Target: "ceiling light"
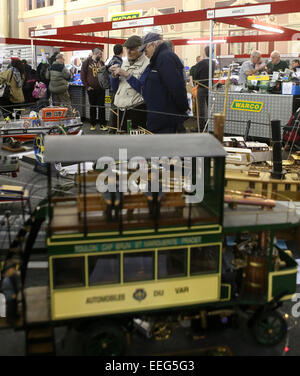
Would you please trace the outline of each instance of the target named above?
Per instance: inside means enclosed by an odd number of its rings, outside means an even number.
[[[284,30],[278,28],[267,26],[262,25],[258,24],[252,24],[251,26],[254,28],[261,30],[277,33],[282,34],[284,33]]]

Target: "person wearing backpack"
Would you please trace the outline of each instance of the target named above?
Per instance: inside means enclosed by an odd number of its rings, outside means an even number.
[[[11,64],[11,68],[7,70],[0,73],[0,85],[6,84],[9,88],[9,92],[7,97],[0,97],[0,105],[3,109],[3,113],[4,117],[8,116],[12,117],[13,107],[14,104],[21,104],[25,101],[22,87],[25,79],[25,69],[23,63],[19,60],[13,60]]]
[[[60,53],[59,52],[55,52],[51,57],[47,59],[46,57],[42,59],[41,63],[38,65],[37,69],[38,81],[45,84],[47,88],[47,98],[49,99],[51,95],[49,88],[50,78],[49,80],[50,74],[50,69],[52,65],[56,60],[56,56]]]
[[[71,100],[70,95],[68,91],[69,84],[69,80],[71,76],[71,74],[65,66],[65,57],[61,54],[56,55],[56,60],[51,66],[49,74],[46,77],[50,79],[49,89],[52,95],[52,101],[54,105],[59,106],[66,106],[71,108]]]
[[[111,89],[110,76],[111,74],[109,68],[114,65],[117,65],[121,67],[123,62],[122,55],[123,57],[123,46],[119,44],[118,44],[114,46],[114,55],[112,59],[105,65],[101,67],[99,72],[98,74],[98,78],[100,85],[101,88],[105,90],[110,89]],[[113,94],[113,90],[111,90]]]
[[[122,67],[123,61],[124,49],[123,45],[119,44],[116,44],[113,49],[114,55],[106,64],[107,69],[109,70],[110,67],[114,65],[118,65],[121,67]]]
[[[92,52],[92,55],[83,62],[81,73],[81,79],[86,89],[89,98],[90,108],[90,121],[91,125],[90,130],[95,132],[97,123],[101,126],[106,125],[105,110],[105,90],[101,87],[98,76],[102,67],[104,67],[104,63],[102,59],[103,55],[103,51],[99,48],[95,48]]]

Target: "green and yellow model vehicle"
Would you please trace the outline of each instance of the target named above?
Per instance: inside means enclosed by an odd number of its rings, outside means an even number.
[[[296,291],[297,265],[290,253],[276,247],[275,232],[299,226],[300,216],[287,202],[276,202],[265,204],[264,200],[250,199],[234,209],[224,201],[224,169],[226,153],[221,145],[213,136],[206,134],[188,135],[123,136],[45,137],[45,159],[49,167],[49,199],[41,203],[27,224],[28,238],[21,267],[24,282],[31,247],[42,222],[47,219],[47,244],[49,259],[49,285],[24,289],[23,326],[32,328],[47,324],[51,326],[68,325],[84,332],[85,352],[91,354],[123,354],[126,344],[126,336],[134,326],[144,322],[148,335],[160,340],[171,336],[172,324],[187,319],[200,319],[204,327],[207,315],[247,315],[248,324],[258,342],[265,345],[274,345],[282,340],[286,332],[286,322],[275,309],[285,300],[289,300]],[[79,162],[96,161],[102,156],[117,161],[119,166],[137,156],[155,164],[162,156],[170,159],[179,156],[176,161],[191,162],[183,179],[187,179],[180,189],[171,190],[176,184],[175,172],[171,169],[169,191],[162,191],[160,176],[158,192],[121,192],[120,185],[115,193],[99,193],[96,188],[100,171],[86,174],[79,171],[77,176],[78,192],[75,196],[58,197],[52,196],[50,163],[59,162]],[[125,175],[140,184],[143,179],[134,177],[133,168]],[[120,149],[127,149],[127,160],[120,158]],[[192,194],[191,183],[198,188]]]

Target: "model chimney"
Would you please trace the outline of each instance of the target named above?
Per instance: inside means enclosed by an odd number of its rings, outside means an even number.
[[[271,121],[272,136],[273,144],[273,170],[270,176],[274,179],[280,179],[284,178],[284,175],[282,171],[282,160],[281,139],[281,124],[280,120],[275,120]]]

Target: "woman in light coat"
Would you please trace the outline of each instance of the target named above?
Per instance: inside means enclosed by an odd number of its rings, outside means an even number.
[[[25,78],[25,68],[23,63],[19,60],[13,60],[11,66],[12,64],[11,68],[7,70],[0,73],[0,85],[7,84],[10,88],[10,93],[9,98],[0,98],[0,104],[4,117],[9,116],[11,117],[12,111],[13,113],[14,104],[21,104],[25,102],[23,91],[23,85]]]

